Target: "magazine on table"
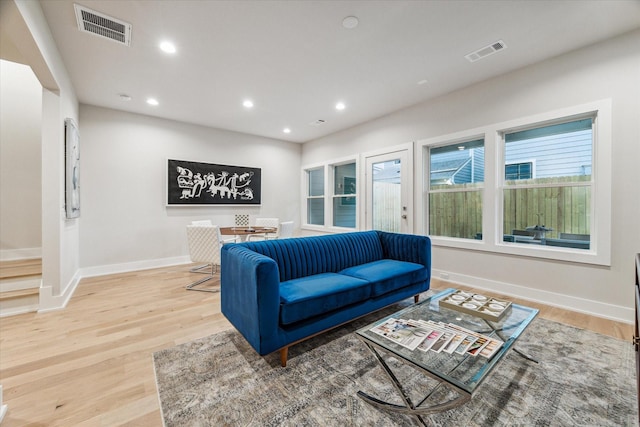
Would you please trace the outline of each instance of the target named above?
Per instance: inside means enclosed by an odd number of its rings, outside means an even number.
[[[403,319],[389,318],[388,320],[371,328],[371,331],[411,350],[414,350],[428,335],[430,331],[418,322]]]
[[[420,324],[424,325],[425,329],[431,329],[431,332],[424,344],[430,337],[432,341],[422,347],[418,346],[419,350],[425,351],[430,350],[438,353],[444,350],[454,337],[455,333],[444,325],[431,321],[417,320]]]
[[[431,349],[431,348],[438,340],[443,334],[443,332],[439,330],[435,329],[434,329],[429,332],[429,333],[425,340],[418,346],[418,350],[425,351],[425,352]]]
[[[485,337],[478,337],[478,338],[470,347],[467,351],[467,353],[473,355],[471,356],[476,356],[480,354],[480,353],[488,343],[490,341]]]
[[[493,337],[489,337],[469,330],[454,324],[449,323],[448,326],[453,329],[458,330],[471,336],[476,338],[464,351],[458,354],[466,352],[474,356],[479,355],[483,357],[490,358],[501,348],[504,343],[502,340]]]
[[[432,351],[439,353],[444,350],[444,349],[454,337],[454,333],[450,331],[444,330],[443,333],[430,349]]]
[[[477,333],[452,323],[435,322],[431,320],[420,320],[390,318],[385,321],[372,327],[371,331],[411,350],[417,349],[424,352],[431,351],[438,353],[442,353],[477,356],[491,358],[504,344],[503,340]]]
[[[445,352],[451,354],[458,348],[463,341],[466,336],[466,334],[461,332],[455,332],[453,338],[447,345],[443,350]]]
[[[489,340],[487,344],[480,352],[480,356],[488,358],[491,358],[502,346],[503,342],[495,339],[489,338]]]
[[[467,334],[459,345],[455,350],[456,355],[457,354],[464,354],[477,339],[477,337],[473,335],[469,334]],[[465,334],[467,333],[462,332]]]

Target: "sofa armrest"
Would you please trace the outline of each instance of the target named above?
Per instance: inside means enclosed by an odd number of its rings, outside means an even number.
[[[239,245],[222,246],[221,255],[221,310],[224,315],[259,353],[264,354],[261,350],[261,343],[277,333],[280,300],[279,287],[280,283],[278,267],[274,260],[266,256],[259,254]]]
[[[430,237],[410,234],[402,234],[377,231],[381,242],[384,257],[396,260],[416,263],[424,265],[430,273],[431,267],[431,242]]]

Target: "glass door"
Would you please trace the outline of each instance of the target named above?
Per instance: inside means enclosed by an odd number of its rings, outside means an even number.
[[[408,169],[407,150],[403,150],[390,153],[373,156],[366,158],[366,228],[377,230],[402,233],[412,233],[412,222],[408,187],[410,174]]]

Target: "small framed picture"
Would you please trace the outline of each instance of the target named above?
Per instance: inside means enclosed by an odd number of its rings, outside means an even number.
[[[76,218],[80,216],[80,183],[79,176],[80,160],[79,135],[77,127],[75,123],[72,119],[68,118],[65,121],[65,204],[66,218],[71,219]]]

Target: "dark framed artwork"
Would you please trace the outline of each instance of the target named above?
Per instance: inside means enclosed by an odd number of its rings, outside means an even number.
[[[66,218],[71,219],[76,218],[80,216],[80,189],[79,176],[80,160],[79,135],[77,127],[75,123],[72,119],[68,118],[65,121],[65,206]]]
[[[249,167],[214,164],[180,160],[169,159],[167,165],[167,205],[261,205],[261,169]]]

